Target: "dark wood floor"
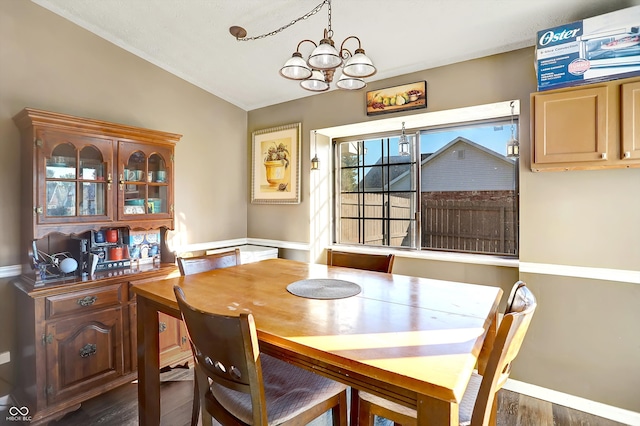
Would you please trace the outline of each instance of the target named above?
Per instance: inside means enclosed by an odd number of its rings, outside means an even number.
[[[619,426],[622,424],[516,393],[502,389],[499,393],[498,426]],[[80,409],[65,416],[57,421],[51,422],[49,426],[120,426],[137,425],[137,383],[133,382],[122,386],[107,393],[83,403]],[[172,426],[190,425],[193,385],[193,370],[182,368],[175,368],[161,374],[161,389],[162,425]]]

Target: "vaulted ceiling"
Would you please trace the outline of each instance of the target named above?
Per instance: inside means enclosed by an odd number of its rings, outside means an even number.
[[[298,82],[282,78],[277,72],[303,39],[320,40],[328,22],[327,4],[317,13],[272,36],[252,41],[238,41],[228,33],[231,26],[237,25],[246,29],[249,37],[261,35],[282,27],[313,10],[322,0],[31,0],[126,50],[247,111],[315,94],[301,89]],[[337,45],[350,35],[359,37],[366,52],[377,68],[377,73],[369,78],[368,82],[534,45],[537,31],[581,19],[640,4],[640,0],[333,0],[331,4],[333,37]],[[301,49],[303,54],[309,54],[311,45],[305,43]],[[357,45],[351,40],[344,45],[352,51]]]

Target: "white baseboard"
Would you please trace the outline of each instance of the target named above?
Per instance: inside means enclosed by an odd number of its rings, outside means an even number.
[[[511,379],[508,379],[503,388],[507,390],[522,394],[580,411],[628,425],[633,426],[640,426],[640,413],[620,408],[597,402],[580,397],[556,391],[535,385]]]

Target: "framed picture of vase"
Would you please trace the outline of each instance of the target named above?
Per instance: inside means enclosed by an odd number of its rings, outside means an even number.
[[[251,202],[258,204],[300,204],[300,157],[301,135],[301,123],[295,123],[256,131],[252,135],[252,165],[251,188]]]

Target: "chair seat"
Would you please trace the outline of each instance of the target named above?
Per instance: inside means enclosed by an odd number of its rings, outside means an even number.
[[[462,426],[470,425],[472,414],[477,396],[481,385],[482,377],[478,373],[473,373],[466,389],[459,407],[459,424]],[[360,390],[359,394],[360,398],[378,406],[397,412],[410,417],[416,418],[417,414],[415,410],[368,393]]]
[[[275,425],[280,424],[294,417],[319,403],[344,391],[347,387],[342,384],[261,353],[260,358],[262,369],[267,409],[268,425]],[[253,420],[252,414],[251,395],[229,389],[215,383],[211,383],[211,392],[217,401],[236,417],[247,424],[251,424]]]

